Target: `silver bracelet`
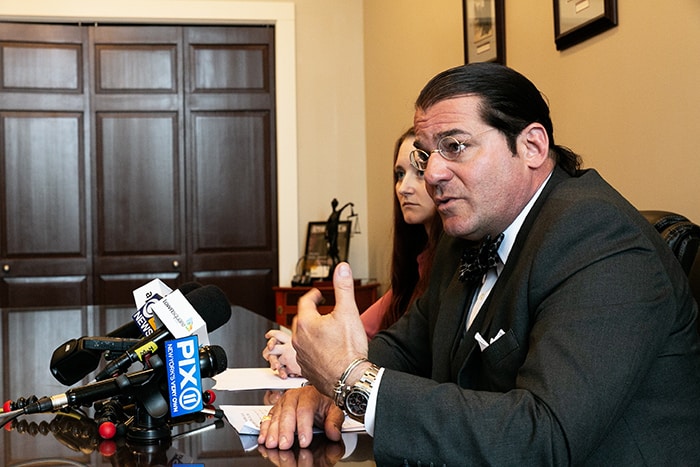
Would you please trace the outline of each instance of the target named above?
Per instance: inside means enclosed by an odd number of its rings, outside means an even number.
[[[342,374],[340,378],[336,383],[334,387],[334,399],[335,403],[339,408],[343,409],[344,403],[344,395],[345,391],[346,381],[352,371],[359,365],[364,362],[370,361],[366,358],[362,357],[363,358],[357,358],[351,362]]]

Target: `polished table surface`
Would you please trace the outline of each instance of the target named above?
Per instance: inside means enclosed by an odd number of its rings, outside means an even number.
[[[90,409],[83,412],[61,412],[22,416],[6,427],[0,437],[0,463],[4,466],[136,466],[190,464],[210,466],[261,465],[305,466],[318,465],[373,466],[371,438],[365,434],[346,434],[340,443],[331,442],[319,434],[308,449],[295,448],[289,451],[267,450],[258,446],[254,437],[239,436],[226,420],[205,417],[172,426],[169,436],[156,443],[134,443],[123,436],[107,441],[100,437]],[[68,388],[55,381],[49,370],[50,357],[54,349],[69,339],[81,335],[55,336],[62,323],[73,312],[86,324],[81,329],[85,335],[101,335],[88,332],[97,329],[113,329],[124,323],[131,310],[105,309],[98,307],[84,307],[76,310],[52,309],[2,309],[3,362],[29,362],[25,364],[3,365],[3,401],[24,397],[63,394]],[[276,324],[241,307],[235,307],[228,323],[210,334],[211,344],[220,345],[226,351],[229,368],[263,367],[266,363],[261,356],[265,332]],[[265,391],[216,391],[215,407],[224,404],[258,405],[264,403]],[[35,326],[53,330],[55,342],[44,336],[45,341],[21,347],[16,344],[22,337],[23,321],[34,322]],[[211,388],[215,382],[208,378],[203,380],[206,388]],[[31,340],[31,334],[24,339]]]

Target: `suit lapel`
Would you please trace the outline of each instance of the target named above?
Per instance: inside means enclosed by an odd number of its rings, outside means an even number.
[[[533,228],[534,223],[544,203],[555,186],[569,176],[561,169],[556,167],[550,179],[525,219],[518,233],[507,261],[492,290],[487,299],[484,303],[475,321],[469,329],[474,329],[472,336],[472,340],[477,330],[481,333],[484,338],[490,337],[490,325],[500,307],[498,297],[503,296],[503,292],[504,284],[508,283],[516,267],[528,234]]]
[[[436,381],[450,381],[450,368],[444,362],[451,362],[463,333],[465,314],[468,300],[470,300],[472,291],[466,284],[458,280],[458,275],[456,270],[449,285],[442,297],[441,310],[437,315],[435,327],[433,347],[434,377]]]
[[[457,348],[452,360],[451,369],[451,374],[452,380],[458,382],[461,386],[464,382],[463,371],[478,345],[475,338],[476,333],[479,332],[484,335],[483,329],[487,322],[488,311],[490,310],[489,304],[493,295],[493,289],[492,292],[482,305],[480,310],[475,317],[470,327],[463,333],[463,337]],[[461,330],[463,331],[466,326],[466,319],[463,320]],[[465,317],[469,313],[465,312]]]
[[[491,292],[483,304],[479,312],[456,349],[451,358],[451,381],[457,382],[461,387],[468,387],[468,379],[475,371],[468,371],[469,365],[475,364],[474,359],[481,353],[473,351],[478,345],[474,337],[478,331],[487,341],[498,330],[491,331],[491,325],[497,314],[501,309],[499,297],[503,296],[503,288],[514,271],[528,233],[533,227],[534,222],[545,201],[555,186],[570,176],[557,166],[554,171],[551,178],[528,214],[518,234],[508,259]],[[464,321],[460,330],[464,330]],[[466,310],[463,315],[467,315]]]

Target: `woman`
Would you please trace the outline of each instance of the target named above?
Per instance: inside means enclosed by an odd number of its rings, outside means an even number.
[[[442,225],[434,204],[425,187],[423,172],[416,169],[410,163],[409,154],[414,148],[415,134],[412,127],[397,140],[394,152],[394,173],[395,191],[394,214],[394,233],[391,272],[391,288],[360,316],[369,340],[378,332],[390,326],[404,314],[413,300],[422,294],[427,287],[428,275],[438,240],[442,232]],[[300,375],[301,370],[296,361],[296,353],[291,344],[291,336],[283,330],[270,330],[264,336],[269,340],[263,351],[263,357],[270,362],[270,367],[278,372],[281,378]]]

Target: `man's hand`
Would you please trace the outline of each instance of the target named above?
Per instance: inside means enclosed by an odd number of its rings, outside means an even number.
[[[344,414],[334,403],[331,399],[322,395],[311,385],[296,389],[287,390],[269,412],[270,419],[261,422],[258,443],[270,449],[277,448],[284,450],[290,449],[294,443],[295,431],[301,448],[307,448],[312,441],[314,424],[323,427],[326,437],[332,441],[339,441],[341,437],[341,430],[344,419]]]
[[[334,385],[348,366],[354,359],[367,356],[368,346],[367,338],[359,314],[354,295],[354,285],[350,266],[346,263],[340,263],[335,269],[333,281],[335,296],[335,309],[327,315],[320,315],[316,307],[322,302],[322,296],[318,289],[312,289],[298,300],[298,312],[293,323],[293,335],[292,342],[297,353],[297,360],[305,377],[323,394],[332,396]]]

